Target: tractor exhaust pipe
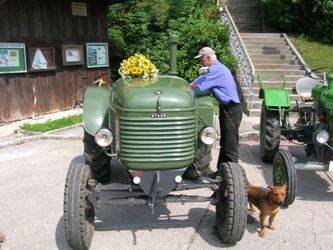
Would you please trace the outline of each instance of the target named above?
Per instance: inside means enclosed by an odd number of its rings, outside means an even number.
[[[179,39],[177,35],[175,34],[170,34],[169,37],[170,54],[169,69],[169,75],[178,75],[177,68],[177,46],[179,42]]]

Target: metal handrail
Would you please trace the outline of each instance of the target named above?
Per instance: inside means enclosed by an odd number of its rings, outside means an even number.
[[[251,67],[252,72],[256,72],[255,71],[253,64],[251,60],[248,52],[238,31],[238,30],[230,13],[227,7],[226,6],[224,7],[227,14],[230,19],[231,24],[236,34],[239,39],[239,41],[248,59],[249,63]]]
[[[232,49],[233,54],[237,57],[239,63],[241,74],[245,82],[249,92],[250,99],[249,108],[252,109],[252,96],[253,98],[252,86],[255,76],[255,70],[253,64],[251,60],[248,52],[244,44],[236,26],[232,17],[227,7],[224,6],[220,8],[222,22],[229,26],[230,38],[230,42]]]
[[[302,65],[305,70],[306,70],[308,74],[309,72],[310,74],[311,70],[304,60],[302,56],[299,53],[293,44],[285,33],[282,33],[283,36],[288,46],[291,48],[292,52],[296,57]]]

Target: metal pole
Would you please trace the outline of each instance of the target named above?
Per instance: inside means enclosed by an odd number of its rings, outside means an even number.
[[[314,163],[295,163],[295,167],[297,170],[308,171],[333,171],[332,166],[333,168],[333,164]]]

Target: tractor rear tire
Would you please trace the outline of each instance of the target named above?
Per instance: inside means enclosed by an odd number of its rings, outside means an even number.
[[[264,100],[262,103],[260,122],[260,154],[262,161],[269,163],[273,162],[275,155],[279,150],[281,131],[280,119],[280,115],[278,111],[273,111],[269,110],[265,107]]]
[[[104,183],[108,181],[110,176],[110,163],[111,159],[104,152],[103,148],[96,144],[94,137],[86,132],[84,132],[84,140],[83,138],[84,146],[84,155],[85,163],[88,164],[91,169],[92,173],[92,177],[96,180],[102,183]]]
[[[291,155],[288,151],[283,150],[279,150],[274,159],[273,166],[273,181],[274,185],[283,186],[281,185],[287,184],[286,196],[284,202],[282,206],[287,207],[293,203],[295,199],[296,194],[297,182],[297,177],[295,165]]]
[[[76,249],[89,249],[93,236],[94,230],[95,212],[93,206],[88,199],[88,194],[89,190],[88,186],[88,182],[91,178],[91,171],[88,165],[81,163],[72,163],[68,171],[66,179],[64,195],[64,216],[63,214],[66,237],[71,248]]]
[[[185,179],[190,179],[194,180],[199,178],[208,174],[210,170],[210,162],[212,161],[212,157],[211,152],[213,148],[213,145],[206,145],[202,143],[199,143],[199,145],[197,151],[196,151],[193,163],[189,166],[184,174]]]
[[[233,163],[223,163],[220,167],[221,178],[222,180],[220,183],[217,197],[216,212],[216,225],[217,233],[221,241],[222,242],[228,244],[235,244],[242,239],[244,233],[247,220],[247,184],[244,170],[237,163]]]

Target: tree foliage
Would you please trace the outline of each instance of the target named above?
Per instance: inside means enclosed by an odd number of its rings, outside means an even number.
[[[333,0],[262,0],[265,18],[270,24],[287,32],[291,32],[302,33],[321,41],[333,43]]]
[[[234,71],[236,67],[236,62],[229,50],[229,39],[227,26],[223,24],[219,21],[218,11],[214,0],[145,0],[141,1],[135,0],[131,0],[124,3],[120,3],[110,6],[108,14],[108,35],[110,43],[110,54],[113,79],[118,78],[117,71],[122,60],[135,53],[147,54],[151,58],[161,58],[168,61],[169,55],[169,50],[168,37],[170,33],[177,33],[180,38],[180,43],[178,47],[178,67],[179,75],[189,80],[193,80],[197,75],[199,66],[199,62],[193,58],[203,46],[208,46],[213,47],[222,61]],[[158,63],[158,67],[163,69],[163,64]]]

